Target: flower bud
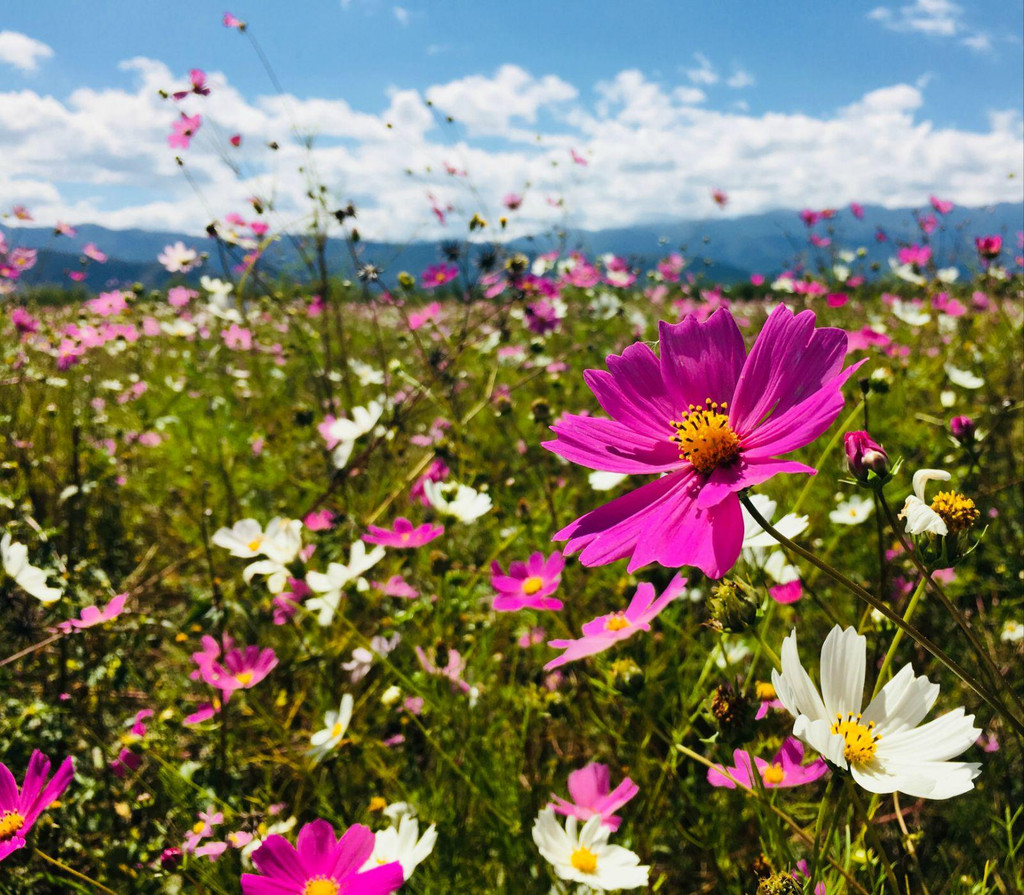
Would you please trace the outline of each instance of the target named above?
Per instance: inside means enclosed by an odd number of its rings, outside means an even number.
[[[757,889],[757,895],[800,895],[804,889],[788,873],[776,873],[761,881]]]
[[[852,474],[860,481],[866,483],[875,478],[884,482],[887,478],[890,470],[889,458],[885,450],[864,431],[847,432],[844,437],[844,442],[849,468]]]
[[[951,433],[956,440],[962,444],[972,444],[975,438],[976,429],[974,421],[968,416],[954,416],[950,421],[950,429]]]
[[[735,633],[745,630],[756,620],[760,600],[754,590],[741,582],[725,579],[713,589],[707,604],[711,617],[708,624],[713,630]]]

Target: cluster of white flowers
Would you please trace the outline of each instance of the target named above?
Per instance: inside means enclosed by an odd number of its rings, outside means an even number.
[[[267,575],[267,590],[276,595],[285,590],[290,572],[289,565],[295,562],[302,550],[302,521],[276,517],[268,523],[265,532],[256,519],[248,518],[236,522],[232,528],[220,528],[211,539],[214,544],[228,550],[234,556],[241,558],[266,557],[247,566],[243,572],[243,577],[248,584],[255,575]]]
[[[477,491],[466,485],[453,482],[440,482],[426,481],[424,485],[424,494],[432,506],[440,513],[451,516],[463,522],[472,522],[484,515],[492,508],[492,500],[488,494]]]
[[[351,545],[348,564],[329,563],[326,573],[311,571],[306,574],[306,583],[318,596],[306,601],[305,605],[308,610],[318,612],[318,621],[321,626],[330,625],[338,608],[343,590],[352,585],[362,592],[370,587],[363,575],[385,556],[385,549],[378,545],[368,552],[364,542],[360,540]]]

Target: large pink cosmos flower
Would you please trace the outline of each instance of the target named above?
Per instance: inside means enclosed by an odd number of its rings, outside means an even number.
[[[596,618],[582,625],[583,637],[575,640],[553,640],[548,642],[548,646],[564,650],[563,654],[547,663],[543,668],[548,671],[560,666],[604,651],[619,641],[627,639],[639,631],[649,631],[653,619],[671,602],[681,594],[687,580],[676,574],[660,596],[656,597],[653,585],[646,581],[639,585],[629,605],[625,610],[614,612]]]
[[[619,828],[622,819],[613,813],[633,798],[639,792],[639,788],[628,776],[613,790],[610,785],[610,771],[605,764],[591,763],[569,774],[568,787],[572,802],[552,794],[553,801],[547,805],[557,813],[575,817],[583,823],[596,814],[601,816],[602,824],[614,832]]]
[[[752,761],[766,788],[782,788],[799,786],[820,779],[829,771],[826,763],[820,757],[808,765],[803,765],[804,751],[802,743],[794,737],[788,737],[770,762],[742,750],[734,750],[734,767],[715,764],[707,773],[708,782],[714,787],[735,788],[734,780],[747,787],[753,787]]]
[[[299,833],[295,848],[280,835],[269,835],[252,855],[253,862],[265,876],[246,873],[241,876],[242,895],[387,895],[398,890],[403,883],[402,865],[397,861],[381,865],[364,872],[359,871],[374,851],[375,838],[370,828],[355,823],[337,840],[330,824],[325,820],[316,820],[304,826]]]
[[[843,407],[842,385],[859,364],[842,371],[848,335],[838,328],[815,328],[815,314],[809,310],[796,314],[781,305],[772,312],[748,355],[736,323],[727,309],[719,309],[702,323],[692,314],[678,324],[660,323],[660,358],[643,342],[607,359],[608,371],[586,370],[585,380],[611,419],[566,414],[552,428],[558,439],[544,443],[545,448],[587,468],[617,473],[661,476],[578,519],[554,535],[554,540],[567,540],[566,553],[582,550],[580,559],[585,566],[601,565],[629,556],[629,572],[655,561],[669,568],[694,565],[714,579],[726,574],[739,556],[744,529],[738,492],[782,473],[815,473],[814,468],[778,457],[808,444],[829,428]]]
[[[6,765],[0,762],[0,861],[26,845],[24,836],[42,812],[65,791],[72,779],[74,771],[73,761],[70,756],[64,760],[53,777],[47,782],[51,764],[50,759],[39,750],[34,750],[31,756],[20,793],[16,780]]]

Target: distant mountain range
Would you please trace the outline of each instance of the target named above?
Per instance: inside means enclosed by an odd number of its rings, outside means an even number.
[[[775,274],[801,259],[812,267],[828,257],[828,250],[809,247],[807,229],[795,211],[787,210],[740,217],[676,222],[538,236],[510,241],[505,248],[533,255],[554,249],[580,249],[590,254],[616,253],[645,268],[672,251],[680,251],[690,260],[689,270],[702,272],[715,281],[726,283],[748,279],[752,273]],[[55,237],[49,228],[29,227],[7,228],[9,244],[40,250],[37,266],[22,277],[27,285],[68,284],[67,271],[79,268],[80,249],[91,242],[109,256],[105,264],[90,263],[84,286],[94,291],[137,282],[154,289],[164,286],[173,280],[156,259],[166,246],[178,241],[210,255],[202,270],[191,274],[186,279],[196,282],[201,273],[224,277],[226,265],[239,262],[242,253],[223,259],[214,239],[180,233],[137,230],[112,230],[96,225],[78,225],[76,238]],[[1015,250],[1018,231],[1024,230],[1024,204],[1004,203],[982,208],[958,207],[939,220],[942,230],[931,237],[939,264],[974,267],[973,237],[999,232],[1009,252]],[[894,242],[920,242],[920,235],[912,209],[889,209],[866,205],[863,220],[855,219],[847,208],[840,209],[834,219],[818,223],[813,232],[832,238],[836,246],[849,249],[866,248],[868,261],[883,263],[894,253]],[[372,262],[392,275],[403,269],[417,274],[426,266],[441,260],[440,242],[401,244],[363,241],[358,247],[360,262]],[[267,274],[309,279],[294,238],[273,243],[261,261]],[[326,254],[332,271],[346,277],[355,274],[350,252],[343,240],[331,240]],[[888,243],[878,243],[875,237],[879,228],[888,235]],[[474,244],[469,253],[478,254],[484,247]]]

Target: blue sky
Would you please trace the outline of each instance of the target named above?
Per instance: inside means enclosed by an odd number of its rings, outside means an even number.
[[[517,181],[498,176],[511,165],[524,184],[537,182],[539,153],[579,146],[598,170],[570,172],[568,183],[543,182],[546,194],[561,186],[588,202],[632,166],[692,174],[691,192],[676,194],[662,216],[701,216],[696,193],[718,186],[736,195],[730,214],[789,204],[915,197],[927,190],[961,193],[964,202],[1017,198],[1017,184],[998,185],[1017,169],[977,183],[964,173],[966,162],[1013,169],[1021,144],[1024,8],[1020,3],[895,0],[889,3],[699,3],[662,1],[520,0],[502,3],[473,0],[311,0],[291,4],[244,1],[229,7],[250,26],[287,93],[301,103],[318,99],[384,121],[395,110],[395,96],[432,97],[462,124],[457,129],[433,128],[408,112],[410,157],[423,191],[446,188],[422,173],[449,150],[476,163],[468,169],[479,190],[517,189]],[[139,151],[125,171],[111,133],[91,133],[88,116],[115,132],[117,97],[136,103],[161,77],[180,84],[193,66],[217,74],[241,104],[261,111],[274,91],[248,39],[220,26],[220,9],[200,0],[180,0],[158,15],[151,4],[116,2],[97,4],[52,0],[45,5],[7,4],[0,21],[0,122],[18,120],[25,142],[62,141],[69,161],[84,138],[87,158],[107,175],[70,174],[56,151],[51,172],[40,163],[38,150],[0,184],[0,192],[19,193],[50,213],[87,214],[125,225],[154,214],[168,224],[198,226],[200,215],[192,196],[170,182],[152,105],[140,106],[124,121],[124,135]],[[323,160],[335,190],[353,192],[391,218],[385,194],[399,187],[376,170],[373,191],[352,182],[377,140],[364,119],[324,131],[324,146],[348,146],[350,157]],[[801,183],[806,199],[771,184],[785,168],[841,164],[836,144],[843,139],[864,161],[865,172],[842,197],[840,179],[808,175]],[[924,170],[906,157],[907,192],[871,180],[872,154],[901,155],[900,129],[930,155]],[[737,135],[730,168],[686,166],[696,155],[715,154]],[[57,104],[49,121],[25,122],[26,95]],[[212,167],[195,149],[197,179],[212,190],[224,186]],[[261,133],[269,122],[227,112],[224,126]],[[655,213],[653,202],[626,204],[626,217],[633,222]],[[216,120],[207,106],[188,105],[208,118],[207,142]],[[265,160],[250,160],[249,175],[268,174]],[[542,149],[528,146],[525,130],[543,134]],[[757,175],[755,163],[774,152],[777,162]],[[851,115],[859,123],[844,130],[830,125]],[[650,176],[633,189],[661,192]],[[891,132],[893,146],[876,139],[879,127]],[[642,147],[661,145],[658,156],[644,157]],[[869,113],[850,111],[870,95]],[[604,132],[620,135],[612,145],[601,143]],[[274,188],[285,188],[278,161]],[[885,174],[888,182],[903,176],[895,167]],[[145,160],[154,161],[153,176],[145,178]],[[408,228],[418,227],[412,215],[401,215]],[[674,156],[673,140],[689,154]],[[168,129],[175,110],[165,105]],[[147,60],[125,69],[124,60]],[[625,155],[634,138],[636,157]],[[81,89],[93,91],[83,106]],[[18,138],[9,133],[0,150]]]

